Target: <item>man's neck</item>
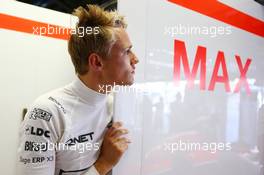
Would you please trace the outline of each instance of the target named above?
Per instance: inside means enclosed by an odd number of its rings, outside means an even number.
[[[78,75],[79,79],[89,88],[99,93],[105,94],[110,92],[110,90],[105,88],[107,87],[101,80],[100,82],[100,78],[97,78],[99,77],[93,75],[93,76],[87,74],[85,75]]]

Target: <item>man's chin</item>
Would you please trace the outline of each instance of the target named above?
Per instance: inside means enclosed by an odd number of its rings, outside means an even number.
[[[134,81],[130,81],[132,82],[127,83],[127,86],[130,86],[134,84]]]
[[[130,86],[134,84],[134,78],[130,78],[132,79],[124,81],[117,83],[116,84],[116,85],[123,86]]]
[[[130,81],[128,82],[117,83],[114,85],[125,86],[129,86],[133,85],[134,81]]]

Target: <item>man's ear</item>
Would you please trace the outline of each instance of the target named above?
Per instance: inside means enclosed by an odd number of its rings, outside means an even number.
[[[89,67],[90,71],[91,69],[95,71],[101,71],[103,66],[102,59],[98,54],[94,53],[90,54],[88,58]]]

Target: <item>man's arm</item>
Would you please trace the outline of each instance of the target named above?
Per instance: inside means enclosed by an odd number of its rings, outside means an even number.
[[[20,136],[18,152],[18,169],[17,173],[20,175],[53,175],[55,171],[55,151],[53,147],[59,137],[58,134],[59,128],[55,125],[56,122],[54,118],[54,113],[48,105],[44,104],[34,104],[29,110],[26,115],[25,118],[20,127]]]

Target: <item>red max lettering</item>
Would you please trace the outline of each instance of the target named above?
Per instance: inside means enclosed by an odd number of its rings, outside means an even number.
[[[240,73],[240,77],[239,81],[236,86],[234,92],[239,92],[239,91],[241,87],[242,82],[245,86],[247,93],[250,94],[250,90],[249,85],[246,78],[246,74],[250,65],[252,61],[251,59],[247,59],[247,60],[244,67],[243,67],[241,59],[238,55],[234,56],[236,57],[236,59],[239,69]]]
[[[176,85],[178,85],[181,78],[181,73],[180,69],[182,64],[185,76],[187,80],[187,87],[192,88],[194,84],[194,81],[198,71],[198,68],[200,68],[200,90],[206,90],[206,48],[202,46],[198,46],[197,48],[195,57],[192,69],[190,70],[186,48],[185,43],[179,40],[175,40],[174,43],[174,80]],[[224,52],[218,51],[213,71],[211,79],[208,88],[209,91],[214,91],[216,83],[223,83],[225,88],[226,93],[231,91],[229,82],[229,77],[226,64]],[[249,85],[247,81],[246,74],[252,61],[250,58],[247,59],[245,65],[243,66],[240,56],[235,55],[236,62],[238,66],[238,68],[240,75],[239,80],[235,86],[234,92],[236,93],[240,91],[242,85],[244,85],[247,93],[250,94],[250,90]],[[220,70],[222,70],[222,75],[218,75]]]
[[[229,78],[227,70],[226,65],[224,54],[222,51],[219,51],[217,57],[215,65],[212,76],[209,86],[208,90],[213,91],[215,87],[216,82],[219,82],[224,83],[226,92],[230,92]],[[222,67],[223,76],[219,76],[218,74],[220,66]]]
[[[181,57],[183,63],[184,73],[188,81],[187,82],[188,87],[193,87],[195,78],[198,70],[198,66],[200,65],[200,88],[201,90],[205,90],[206,86],[205,82],[206,76],[206,48],[204,47],[198,46],[194,62],[194,65],[191,73],[188,60],[185,46],[184,42],[183,42],[176,40],[175,39],[174,46],[174,79],[176,84],[179,82],[180,78],[180,69]]]

